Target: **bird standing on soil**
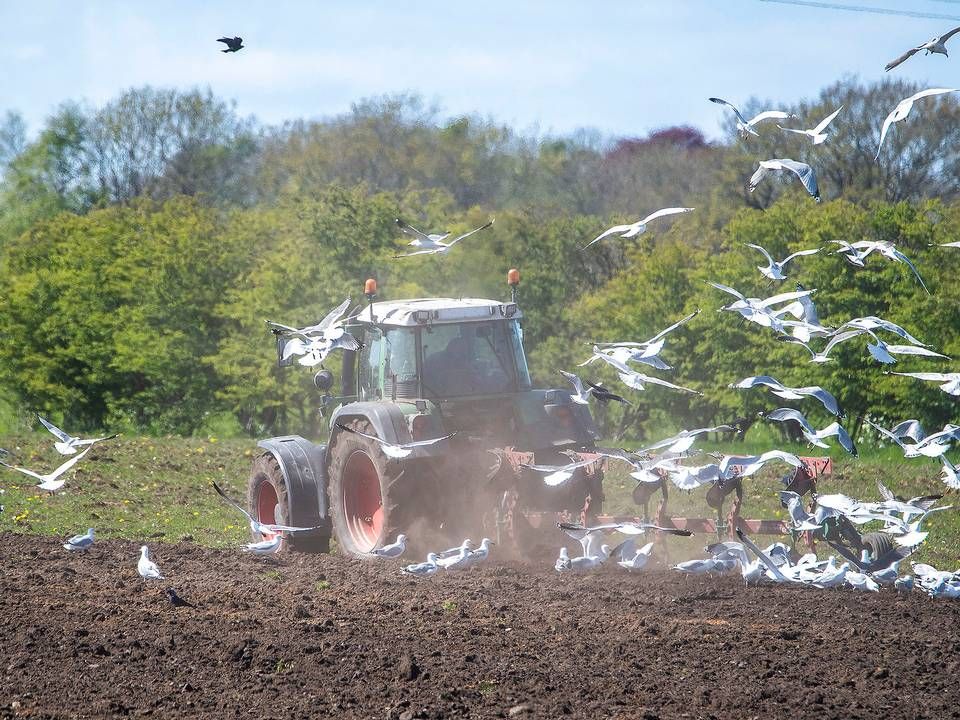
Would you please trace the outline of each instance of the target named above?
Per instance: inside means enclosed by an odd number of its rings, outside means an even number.
[[[438,564],[439,556],[435,553],[429,553],[425,562],[407,565],[401,569],[402,573],[420,577],[435,574],[441,569]]]
[[[63,545],[64,549],[71,551],[77,551],[89,549],[92,545],[94,541],[94,529],[90,527],[86,533],[73,536],[66,540]]]
[[[217,41],[225,44],[227,48],[222,50],[223,53],[234,53],[244,48],[242,37],[236,36],[234,37],[220,37]]]
[[[407,535],[400,533],[397,537],[395,542],[383,546],[370,552],[369,555],[382,558],[396,558],[401,556],[406,550],[406,543]]]
[[[165,592],[171,604],[175,607],[186,607],[195,608],[196,606],[180,597],[173,587],[167,587]]]
[[[141,577],[145,579],[162,579],[164,578],[158,566],[149,557],[149,551],[147,546],[143,545],[140,549],[140,556],[137,568]]]

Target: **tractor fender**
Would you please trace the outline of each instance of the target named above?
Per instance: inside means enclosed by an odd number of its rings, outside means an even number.
[[[371,402],[356,402],[341,406],[332,414],[330,422],[332,433],[337,432],[336,423],[345,423],[354,419],[363,419],[370,423],[378,437],[387,442],[394,443],[404,443],[412,440],[405,416],[396,404]]]
[[[317,533],[329,536],[331,532],[326,489],[327,482],[326,461],[326,445],[313,443],[300,436],[293,435],[265,439],[258,442],[258,446],[273,455],[280,467],[287,488],[289,507],[288,523],[295,526],[308,526],[321,525],[325,527]]]

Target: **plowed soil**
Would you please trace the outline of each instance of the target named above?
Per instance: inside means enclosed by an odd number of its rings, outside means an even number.
[[[180,717],[339,718],[560,717],[595,718],[944,718],[960,716],[960,603],[908,596],[782,587],[744,588],[737,578],[685,579],[667,571],[559,576],[550,569],[495,562],[466,574],[448,573],[417,581],[400,575],[394,562],[369,563],[332,556],[281,555],[278,562],[187,545],[155,545],[153,554],[168,579],[146,583],[136,574],[137,545],[103,540],[86,553],[67,554],[55,539],[0,534],[0,717]],[[163,592],[169,585],[197,607],[173,607]]]

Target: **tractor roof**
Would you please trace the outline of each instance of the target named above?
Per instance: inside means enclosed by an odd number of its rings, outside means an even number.
[[[416,326],[441,323],[475,322],[509,318],[514,319],[522,317],[516,304],[485,299],[468,298],[462,299],[438,298],[425,298],[399,301],[389,301],[377,302],[363,309],[356,317],[361,322],[374,322],[381,325],[406,326]]]

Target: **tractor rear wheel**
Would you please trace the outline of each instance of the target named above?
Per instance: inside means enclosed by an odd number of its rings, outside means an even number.
[[[262,523],[288,524],[291,516],[287,486],[278,462],[272,453],[267,452],[260,455],[254,460],[248,485],[248,510],[253,517]],[[284,546],[300,552],[319,553],[329,552],[329,538],[311,533],[292,533],[284,538]],[[259,541],[263,539],[256,533],[253,541]],[[319,523],[319,514],[315,520]]]
[[[394,533],[400,528],[396,482],[402,473],[397,462],[393,462],[384,455],[377,442],[356,434],[340,431],[328,446],[328,487],[329,509],[334,535],[341,550],[349,556],[362,556],[393,540]],[[347,424],[353,429],[375,435],[375,430],[364,420],[354,420]]]

